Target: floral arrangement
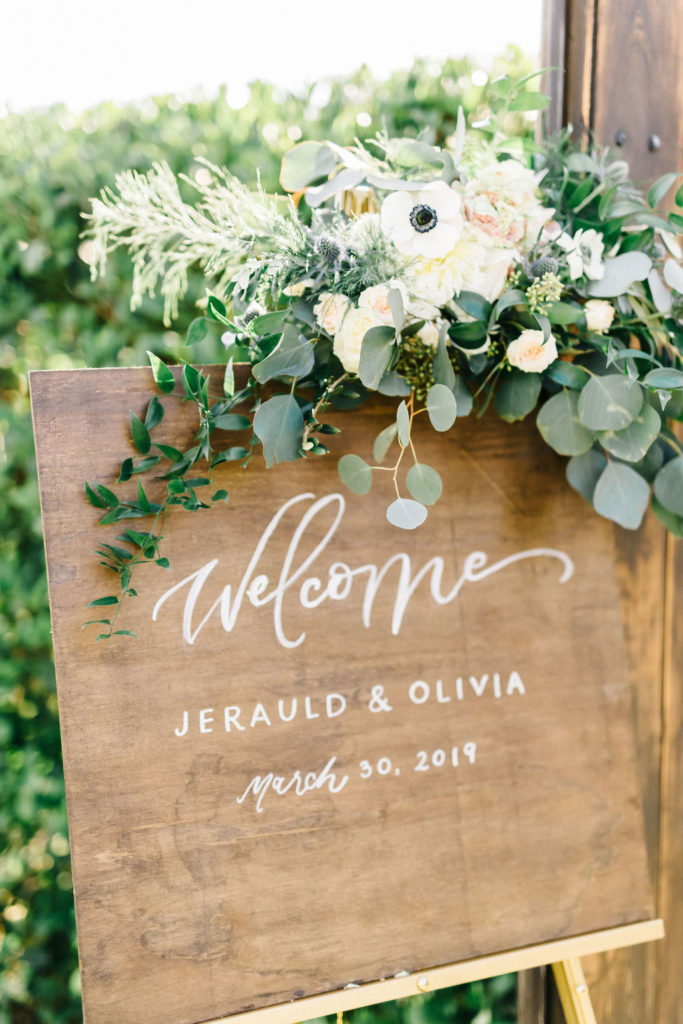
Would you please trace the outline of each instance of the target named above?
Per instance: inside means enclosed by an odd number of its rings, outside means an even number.
[[[519,421],[534,412],[541,436],[556,452],[568,457],[567,479],[600,513],[630,530],[639,526],[650,500],[656,514],[677,537],[683,535],[683,448],[670,423],[683,417],[683,273],[678,235],[683,228],[683,213],[656,212],[680,176],[665,174],[643,196],[629,180],[627,166],[600,148],[580,151],[567,131],[534,146],[504,133],[505,113],[544,107],[546,98],[507,78],[495,82],[489,121],[467,128],[461,111],[456,132],[441,149],[423,140],[385,138],[343,149],[330,142],[302,142],[286,153],[281,170],[282,197],[250,190],[223,169],[206,164],[199,182],[182,179],[199,193],[193,204],[183,199],[178,181],[162,163],[145,175],[125,173],[93,203],[88,225],[93,275],[100,274],[112,249],[127,246],[133,261],[133,306],[160,287],[165,299],[166,323],[177,313],[190,264],[199,264],[213,283],[188,334],[189,343],[203,342],[213,322],[221,334],[212,360],[226,363],[224,397],[211,403],[205,375],[187,363],[179,380],[157,356],[151,356],[155,379],[164,394],[176,390],[198,405],[198,436],[186,453],[153,442],[151,432],[163,415],[163,405],[154,398],[144,422],[133,416],[132,439],[142,458],[124,460],[119,481],[138,475],[138,501],[122,501],[105,485],[88,485],[88,496],[110,522],[153,515],[152,529],[121,534],[125,547],[104,547],[105,564],[119,575],[122,593],[92,603],[121,605],[137,563],[159,556],[156,524],[167,507],[203,508],[228,496],[223,490],[201,498],[218,463],[250,460],[261,446],[267,465],[327,454],[323,436],[338,429],[322,421],[329,406],[351,409],[373,392],[396,397],[396,416],[374,441],[374,466],[351,452],[339,460],[340,479],[354,492],[367,493],[376,470],[390,468],[393,486],[386,517],[398,528],[416,528],[442,493],[438,472],[419,461],[411,431],[415,416],[424,412],[435,431],[448,431],[457,418],[492,407],[504,421]],[[139,478],[148,472],[166,481],[167,495],[160,504],[150,501]],[[248,385],[236,391],[234,365],[247,362],[252,369]],[[250,441],[236,446],[230,442],[231,430],[251,431]],[[675,193],[675,204],[683,207],[683,185]],[[112,636],[116,619],[103,621]],[[200,461],[209,475],[196,476]]]

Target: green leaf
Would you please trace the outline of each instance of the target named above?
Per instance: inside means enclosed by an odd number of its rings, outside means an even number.
[[[579,397],[574,391],[564,390],[546,401],[539,411],[536,422],[540,433],[548,445],[560,454],[571,456],[583,454],[592,447],[594,439],[592,432],[581,424],[578,414],[578,403]]]
[[[683,230],[683,217],[678,214],[674,213],[670,213],[668,219],[669,225],[678,231]],[[679,188],[679,193],[681,190]]]
[[[390,367],[395,350],[395,331],[393,327],[386,325],[370,328],[364,336],[361,347],[358,374],[363,385],[370,390],[376,390],[385,373]]]
[[[485,342],[487,334],[487,329],[485,325],[479,321],[465,323],[454,323],[449,326],[448,333],[451,338],[459,348],[467,349],[478,348]]]
[[[132,477],[134,470],[133,458],[127,457],[121,464],[118,480],[118,482],[125,482]]]
[[[131,432],[133,443],[139,452],[144,455],[149,452],[151,445],[151,441],[149,433],[147,429],[143,423],[135,414],[131,412]]]
[[[218,489],[212,496],[212,502],[223,502],[227,503],[229,495],[227,490],[223,489]]]
[[[271,467],[275,463],[294,461],[298,458],[304,426],[303,414],[293,394],[272,396],[255,411],[253,425],[254,431],[263,444],[264,454],[267,467]]]
[[[242,430],[250,428],[251,424],[248,418],[239,414],[228,413],[219,415],[214,419],[213,424],[216,429],[229,431],[238,430]]]
[[[181,461],[183,453],[177,449],[171,446],[155,442],[155,447],[167,458],[175,462]]]
[[[661,420],[656,411],[648,404],[644,403],[639,414],[629,425],[618,431],[605,431],[598,433],[598,438],[603,447],[615,457],[628,462],[637,462],[644,458],[648,450],[659,434],[661,426]]]
[[[280,176],[280,183],[285,191],[290,192],[298,191],[327,177],[337,168],[338,158],[331,148],[322,143],[313,141],[304,141],[291,148],[283,157]]]
[[[86,607],[106,606],[118,604],[120,599],[114,595],[103,597],[92,601],[87,604]]]
[[[563,386],[575,390],[581,390],[586,383],[589,375],[581,366],[562,360],[556,360],[543,372],[543,376],[550,379]]]
[[[254,378],[260,382],[264,383],[276,377],[306,377],[312,369],[315,361],[313,340],[307,339],[294,325],[287,325],[284,330],[278,343],[271,353],[258,363],[253,366],[252,371]]]
[[[683,207],[683,183],[677,190],[675,194],[674,200],[677,206]]]
[[[637,382],[621,374],[610,374],[603,376],[592,376],[581,392],[578,405],[579,417],[584,426],[594,430],[609,430],[618,431],[629,425],[639,412],[643,404],[643,390]]]
[[[455,383],[455,372],[448,356],[446,340],[446,332],[442,331],[439,336],[436,354],[433,363],[433,373],[435,382],[443,385],[453,390]]]
[[[210,318],[227,325],[231,325],[231,321],[227,317],[227,310],[225,305],[217,296],[209,295],[207,302],[207,311]]]
[[[593,504],[599,514],[617,523],[626,529],[636,530],[640,525],[649,502],[650,488],[646,481],[632,468],[622,463],[611,461],[607,465],[597,482],[593,497]]]
[[[151,468],[159,464],[161,460],[161,456],[147,456],[147,457],[140,459],[132,468],[130,476],[136,475],[147,472]]]
[[[346,454],[339,459],[338,466],[338,473],[343,483],[353,492],[360,495],[367,494],[371,488],[372,480],[372,471],[370,466],[360,457],[354,454]]]
[[[187,333],[187,345],[195,345],[205,339],[209,331],[209,325],[210,321],[205,317],[201,317],[193,320],[190,324]]]
[[[162,393],[168,393],[172,392],[175,386],[175,377],[170,369],[160,358],[150,351],[146,351],[152,368],[155,381]]]
[[[202,385],[202,379],[199,371],[190,364],[186,363],[183,366],[181,376],[181,383],[188,397],[198,399],[201,397]]]
[[[502,374],[496,391],[494,404],[499,417],[508,422],[512,422],[524,419],[535,407],[541,390],[541,375],[537,373],[528,373],[514,368],[507,372]]]
[[[85,484],[85,491],[90,504],[97,508],[102,509],[109,507],[106,501],[101,498],[86,481]]]
[[[670,172],[659,177],[650,188],[648,194],[648,202],[651,208],[656,208],[672,186],[680,176],[680,172]]]
[[[164,409],[158,398],[155,396],[151,399],[146,412],[144,424],[148,431],[152,430],[162,421],[164,414]]]
[[[432,505],[438,500],[442,493],[442,480],[437,471],[425,464],[415,463],[409,470],[406,477],[406,484],[413,498],[425,505]]]
[[[683,456],[679,455],[665,464],[659,471],[654,481],[654,493],[659,502],[669,510],[677,515],[683,515]]]
[[[103,485],[99,484],[95,487],[100,498],[106,503],[106,507],[113,508],[117,508],[120,503],[118,497],[109,489]]]
[[[409,499],[398,498],[387,508],[386,517],[391,524],[399,528],[409,530],[414,529],[421,525],[425,520],[427,516],[427,508],[422,504],[416,501]]]
[[[455,398],[452,391],[444,385],[436,383],[430,389],[427,396],[427,410],[430,421],[434,429],[439,432],[446,432],[453,424],[457,414],[457,407]]]
[[[678,389],[683,388],[683,372],[672,368],[658,368],[648,372],[642,381],[646,384],[654,388],[661,389]]]
[[[410,441],[411,426],[409,413],[405,401],[402,401],[397,408],[396,419],[397,431],[399,443],[403,448],[407,447]]]
[[[570,325],[578,322],[584,315],[583,309],[579,306],[570,303],[558,301],[553,304],[547,311],[547,315],[551,324]]]
[[[231,447],[215,455],[211,462],[211,469],[224,462],[231,461],[237,461],[247,457],[249,453],[247,449],[243,447]]]
[[[548,95],[538,92],[532,92],[530,91],[521,93],[512,99],[509,104],[509,110],[514,111],[520,111],[543,110],[548,106],[550,99]]]
[[[137,634],[132,631],[125,629],[118,629],[111,634],[114,636],[129,636],[137,639]]]
[[[146,513],[151,513],[151,506],[143,487],[141,479],[137,481],[137,494],[141,509]]]
[[[594,447],[580,455],[570,458],[566,468],[567,479],[571,486],[583,496],[589,503],[593,503],[593,496],[597,482],[605,468],[607,461],[605,455]]]
[[[259,335],[267,335],[273,333],[280,333],[283,329],[289,313],[289,309],[285,309],[280,311],[271,312],[255,317],[249,324],[250,330]]]
[[[510,289],[499,298],[494,307],[491,317],[490,325],[497,323],[502,312],[506,309],[512,306],[523,305],[526,307],[528,304],[526,296],[524,292],[518,289]]]
[[[480,294],[473,292],[464,290],[459,292],[455,301],[456,305],[469,315],[480,321],[487,322],[492,310],[492,303]]]
[[[373,457],[376,462],[380,464],[382,463],[390,447],[397,435],[397,422],[392,422],[389,426],[382,430],[376,437],[373,447]]]

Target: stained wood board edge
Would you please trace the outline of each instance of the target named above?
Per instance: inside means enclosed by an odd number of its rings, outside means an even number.
[[[412,973],[403,976],[327,993],[212,1020],[203,1024],[290,1024],[399,998],[403,998],[443,988],[545,965],[572,958],[664,938],[664,926],[662,919],[654,919],[518,949]]]

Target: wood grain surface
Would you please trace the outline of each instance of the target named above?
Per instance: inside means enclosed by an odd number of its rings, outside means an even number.
[[[276,468],[224,468],[216,482],[230,490],[230,505],[194,515],[178,511],[164,525],[171,570],[146,569],[120,622],[139,636],[95,644],[84,604],[112,588],[91,550],[120,531],[100,526],[82,491],[83,479],[109,484],[129,451],[125,423],[129,409],[141,416],[154,390],[150,372],[143,369],[33,373],[31,380],[58,680],[86,1024],[188,1024],[477,956],[648,919],[653,913],[641,812],[613,533],[565,484],[563,462],[541,443],[533,426],[463,421],[446,436],[418,429],[419,457],[441,471],[446,492],[419,531],[400,533],[383,520],[391,494],[383,473],[367,498],[342,493],[334,457]],[[373,438],[391,419],[392,402],[376,401],[360,415],[338,417],[337,450],[369,455]],[[154,609],[165,592],[211,564],[183,639],[187,582]],[[160,441],[188,445],[192,432],[187,409],[166,398],[177,414]],[[316,786],[301,795],[266,781],[270,772],[290,782],[298,772]],[[469,577],[450,601],[436,601],[435,566],[443,571],[440,594],[451,592],[469,564]],[[398,588],[401,562],[415,586]],[[396,611],[401,592],[406,600],[400,623]],[[560,583],[568,559],[574,575]]]

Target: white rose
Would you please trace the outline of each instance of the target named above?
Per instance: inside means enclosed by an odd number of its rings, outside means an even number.
[[[613,320],[615,311],[613,306],[608,301],[597,299],[591,299],[584,305],[584,312],[586,316],[587,324],[589,330],[601,333],[610,328]]]
[[[476,292],[491,302],[497,299],[504,291],[507,279],[513,260],[514,251],[506,248],[492,248],[486,251],[483,262],[478,265],[472,265],[464,275],[461,286],[462,289]]]
[[[555,339],[552,334],[544,344],[543,331],[527,329],[522,332],[520,336],[509,344],[507,351],[507,357],[510,364],[525,372],[541,372],[557,359],[557,351]]]
[[[431,321],[427,321],[417,333],[417,336],[423,344],[427,347],[436,349],[439,339],[439,330],[435,323]]]
[[[404,284],[395,278],[384,284],[379,284],[365,289],[360,295],[358,301],[359,307],[371,310],[384,324],[393,325],[394,321],[389,303],[388,296],[391,289],[398,290],[401,294],[404,306],[407,300],[407,292]]]
[[[332,336],[336,334],[345,316],[351,307],[351,301],[343,294],[325,292],[320,295],[318,303],[313,308],[313,312],[320,327]]]
[[[347,372],[358,373],[361,346],[364,336],[370,328],[382,325],[382,321],[369,308],[352,308],[347,311],[335,336],[333,350]]]

